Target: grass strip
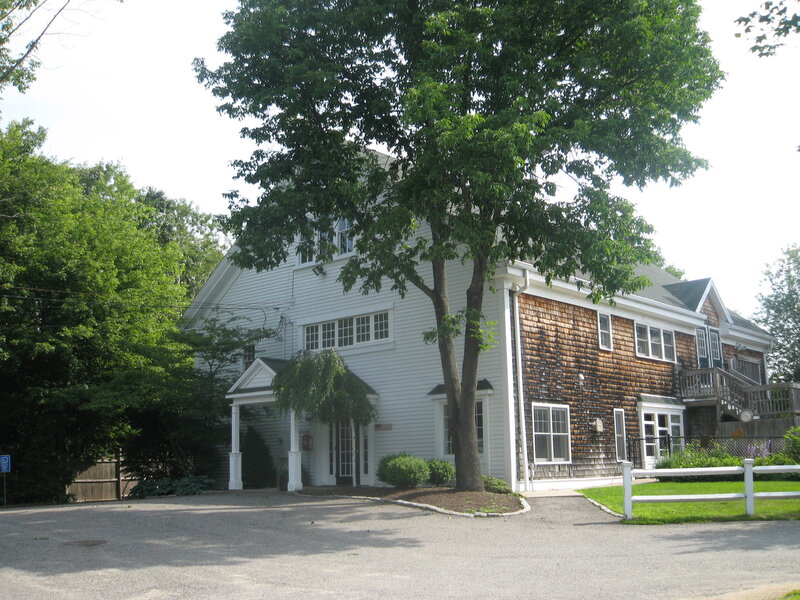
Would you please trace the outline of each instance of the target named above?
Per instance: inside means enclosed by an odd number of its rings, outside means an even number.
[[[800,520],[800,500],[755,500],[755,514],[752,518],[745,513],[745,501],[668,503],[660,504],[634,504],[633,513],[634,518],[628,522],[638,524],[658,524],[698,522],[750,520]],[[657,483],[636,484],[633,489],[633,495],[678,495],[724,493],[744,493],[744,482],[665,482]],[[618,513],[623,513],[623,486],[613,486],[578,490],[584,495]],[[755,492],[800,491],[800,484],[796,481],[756,481]]]

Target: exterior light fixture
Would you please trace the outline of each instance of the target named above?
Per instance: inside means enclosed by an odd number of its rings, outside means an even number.
[[[324,276],[325,272],[322,266],[323,265],[317,265],[312,268],[312,272],[317,276]]]

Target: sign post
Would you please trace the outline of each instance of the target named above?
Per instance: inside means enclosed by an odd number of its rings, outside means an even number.
[[[8,505],[7,504],[6,489],[6,473],[11,472],[11,455],[0,455],[0,471],[3,476],[3,488],[4,506]]]

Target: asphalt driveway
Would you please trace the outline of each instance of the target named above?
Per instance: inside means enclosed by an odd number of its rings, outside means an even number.
[[[580,497],[531,498],[532,511],[516,517],[466,520],[394,505],[352,500],[301,497],[277,492],[244,492],[139,501],[0,510],[0,598],[160,599],[165,598],[370,598],[426,598],[669,599],[705,597],[777,583],[800,582],[800,522],[750,522],[665,526],[626,526]]]

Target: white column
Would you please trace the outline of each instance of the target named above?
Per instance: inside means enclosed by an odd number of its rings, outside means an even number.
[[[240,449],[239,405],[231,404],[231,451],[229,455],[229,490],[243,490],[242,475],[242,461]]]
[[[301,472],[301,453],[299,447],[299,439],[297,419],[294,411],[290,411],[290,449],[288,455],[289,478],[287,488],[288,491],[300,491],[303,489]]]

